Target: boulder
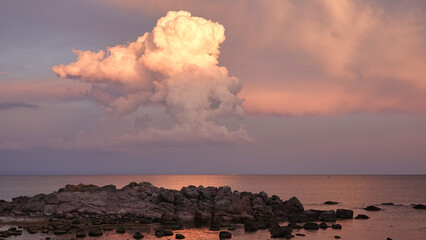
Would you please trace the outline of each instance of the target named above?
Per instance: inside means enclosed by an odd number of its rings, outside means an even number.
[[[336,212],[333,210],[329,210],[324,212],[319,215],[319,219],[320,221],[329,222],[335,222],[336,220]]]
[[[336,212],[336,217],[342,219],[352,219],[353,217],[353,212],[352,210],[342,209],[337,209]]]
[[[185,239],[185,236],[181,234],[176,234],[175,237],[175,239]]]
[[[317,230],[319,229],[319,225],[317,223],[311,222],[307,222],[309,223],[305,223],[303,226],[304,229],[307,230]]]
[[[276,227],[278,228],[273,228],[269,229],[270,235],[271,233],[271,238],[291,238],[292,228],[288,227]]]
[[[170,203],[174,203],[175,200],[173,192],[165,190],[160,192],[160,196],[163,201]]]
[[[304,208],[300,201],[295,197],[293,197],[288,200],[284,202],[284,205],[287,210],[287,211],[294,212],[298,212],[300,213],[304,211]]]

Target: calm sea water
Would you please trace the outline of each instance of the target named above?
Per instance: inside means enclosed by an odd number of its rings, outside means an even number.
[[[426,210],[417,210],[412,208],[411,204],[426,203],[426,176],[314,176],[308,175],[286,176],[258,175],[140,175],[132,176],[116,175],[114,176],[0,176],[0,199],[10,200],[14,197],[24,195],[30,196],[40,193],[49,193],[57,190],[67,184],[91,183],[101,186],[109,184],[113,184],[120,188],[133,181],[137,182],[148,181],[159,187],[178,189],[188,185],[219,186],[230,185],[234,190],[255,192],[266,191],[269,195],[276,194],[284,200],[296,195],[307,209],[329,209],[344,208],[353,209],[355,215],[360,213],[369,215],[371,218],[367,220],[346,220],[338,222],[344,226],[342,230],[328,230],[312,231],[299,230],[298,232],[306,234],[306,237],[295,237],[302,239],[334,239],[335,234],[345,239],[357,240],[358,239],[371,240],[391,238],[396,239],[412,240],[426,239]],[[179,231],[189,239],[218,239],[218,232],[211,232],[206,229],[192,229]],[[245,234],[242,229],[237,229],[233,234],[233,239],[269,239],[269,231],[259,231],[253,234]],[[379,204],[384,202],[392,202],[403,206],[380,206],[385,210],[378,212],[367,212],[361,209],[369,205]],[[130,239],[131,235],[116,235],[112,233],[99,239]],[[321,203],[328,200],[341,202],[336,206],[326,206]],[[40,234],[39,236],[31,235],[24,235],[16,239],[30,239],[45,237]],[[143,239],[152,239],[149,235]]]

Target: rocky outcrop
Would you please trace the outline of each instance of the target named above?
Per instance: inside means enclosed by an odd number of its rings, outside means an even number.
[[[144,223],[160,222],[165,223],[178,221],[199,223],[214,222],[231,222],[242,223],[255,222],[252,226],[248,224],[248,228],[254,228],[258,223],[260,228],[265,228],[271,222],[287,220],[290,215],[302,214],[304,210],[303,206],[297,198],[293,197],[286,201],[282,201],[278,196],[274,195],[270,197],[264,192],[256,193],[232,191],[229,186],[219,187],[188,186],[179,190],[174,190],[155,187],[151,183],[145,182],[139,183],[133,182],[118,190],[113,184],[102,187],[94,185],[68,185],[50,194],[41,194],[31,197],[17,197],[10,202],[0,201],[0,215],[21,216],[50,217],[71,219],[82,218],[95,218],[99,221],[118,222],[133,222],[137,221]]]

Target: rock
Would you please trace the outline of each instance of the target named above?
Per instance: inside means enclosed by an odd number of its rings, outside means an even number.
[[[161,230],[155,230],[155,236],[158,238],[164,237],[164,232]]]
[[[426,205],[421,204],[417,204],[412,207],[415,209],[426,209]]]
[[[322,204],[329,205],[336,205],[340,203],[333,201],[327,201]]]
[[[369,216],[363,214],[359,214],[354,218],[357,219],[369,219]]]
[[[221,231],[219,234],[219,238],[222,239],[227,239],[232,238],[232,233],[227,231]]]
[[[297,233],[294,235],[299,236],[303,236],[301,237],[307,236],[305,234]]]
[[[293,228],[291,229],[301,229],[304,227],[295,223],[290,223],[286,226]]]
[[[319,219],[320,221],[331,222],[335,222],[336,220],[336,212],[333,210],[329,210],[324,212],[319,215]]]
[[[319,215],[325,211],[322,211],[310,209],[311,210],[306,210],[302,213],[306,216],[308,222],[309,221],[317,221],[319,219]]]
[[[387,240],[392,240],[392,238],[388,237]]]
[[[342,229],[342,228],[341,224],[332,224],[331,227],[333,229]]]
[[[29,234],[36,234],[38,232],[37,229],[29,228],[27,230]]]
[[[353,217],[353,212],[352,210],[342,209],[337,209],[336,212],[336,217],[342,219],[352,219]]]
[[[257,224],[253,221],[246,221],[244,224],[244,228],[245,232],[254,232],[258,230]]]
[[[164,236],[173,236],[173,232],[171,230],[167,229],[163,229]]]
[[[322,229],[326,229],[330,226],[328,226],[327,223],[323,222],[319,224],[319,227]]]
[[[185,236],[181,234],[176,234],[175,237],[175,239],[185,239]]]
[[[386,202],[388,203],[381,203],[381,205],[388,206],[394,206],[395,204],[391,202]]]
[[[134,239],[140,239],[144,238],[144,235],[139,232],[136,232],[133,236]]]
[[[277,228],[273,228],[269,229],[270,235],[271,233],[271,238],[291,238],[292,228],[288,227],[279,227]]]
[[[306,222],[303,226],[304,229],[307,230],[317,230],[319,229],[319,225],[317,223],[309,222],[307,224]]]
[[[341,239],[341,237],[337,235],[333,237],[336,239]]]
[[[125,228],[121,227],[117,229],[116,232],[116,233],[123,234],[126,232]]]
[[[76,231],[76,238],[85,238],[86,236],[86,232],[85,234],[84,230],[80,230],[82,229]]]
[[[367,211],[378,211],[383,210],[381,208],[374,206],[369,206],[365,208],[363,208]]]
[[[56,235],[64,235],[68,233],[68,230],[62,229],[56,229],[52,232]]]
[[[164,190],[166,191],[161,191],[160,194],[161,199],[166,202],[173,203],[174,203],[175,200],[173,192],[169,191]]]
[[[92,237],[96,237],[104,235],[103,234],[102,229],[97,227],[98,228],[94,228],[90,229],[88,235]]]
[[[304,207],[303,206],[300,202],[296,197],[293,197],[288,200],[284,202],[284,205],[289,211],[294,212],[300,212],[300,213],[304,211]]]

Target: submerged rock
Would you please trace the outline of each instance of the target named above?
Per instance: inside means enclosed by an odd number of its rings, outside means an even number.
[[[363,214],[359,214],[354,218],[357,219],[369,219],[369,216]]]
[[[415,209],[426,209],[426,205],[421,204],[417,204],[412,207]]]
[[[329,205],[336,205],[340,203],[333,201],[327,201],[322,204]]]

